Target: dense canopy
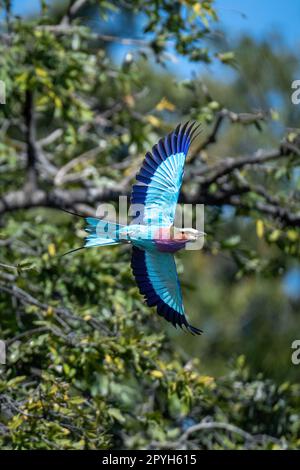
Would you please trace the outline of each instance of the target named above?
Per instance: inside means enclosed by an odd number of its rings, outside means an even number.
[[[0,339],[6,341],[6,364],[0,365],[0,446],[7,449],[189,449],[300,448],[300,402],[299,369],[291,359],[300,324],[300,296],[291,287],[299,273],[300,237],[299,188],[300,135],[299,128],[300,107],[290,103],[291,84],[299,68],[299,57],[280,41],[267,37],[262,42],[246,36],[236,40],[229,49],[214,1],[178,0],[75,1],[38,3],[38,9],[31,16],[15,15],[14,2],[0,1],[0,78],[5,84],[6,103],[0,106]],[[202,123],[203,133],[195,140],[187,161],[180,202],[205,205],[205,229],[207,236],[203,250],[182,253],[177,261],[190,320],[205,330],[201,337],[192,337],[171,327],[143,302],[130,271],[130,251],[127,246],[83,250],[65,257],[59,255],[82,244],[84,236],[82,220],[58,210],[64,208],[85,215],[94,215],[99,204],[128,202],[134,178],[148,150],[179,123],[191,120]],[[188,73],[192,63],[197,73]]]

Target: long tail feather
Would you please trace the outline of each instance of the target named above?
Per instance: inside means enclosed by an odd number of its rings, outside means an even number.
[[[85,216],[63,208],[61,210],[71,215],[83,218],[87,223],[85,230],[89,235],[85,238],[85,242],[84,246],[69,251],[60,256],[64,256],[66,255],[80,250],[84,248],[98,246],[115,245],[121,243],[119,236],[119,232],[123,225],[118,224],[111,222],[109,222],[101,218]]]
[[[71,250],[67,252],[62,254],[63,255],[59,255],[59,257],[62,257],[77,251],[81,250],[85,248],[85,246],[81,246],[83,247],[76,248]]]
[[[117,244],[121,242],[119,235],[119,231],[122,226],[118,224],[104,220],[91,217],[87,217],[86,220],[88,224],[85,229],[89,234],[85,240],[85,247],[96,246],[112,245]]]
[[[60,207],[59,210],[60,210],[71,215],[86,219],[87,216],[80,214],[77,213],[73,211],[68,210],[64,208]]]

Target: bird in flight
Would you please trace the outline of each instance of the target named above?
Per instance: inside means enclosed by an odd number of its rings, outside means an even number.
[[[131,208],[135,214],[134,220],[127,226],[92,217],[86,217],[87,226],[85,230],[89,233],[82,248],[128,243],[132,244],[132,254],[131,267],[140,292],[145,298],[148,307],[156,307],[157,313],[175,326],[185,327],[190,333],[199,335],[203,331],[190,325],[185,315],[180,284],[178,278],[174,256],[175,252],[185,247],[186,243],[196,241],[199,237],[204,236],[204,232],[189,228],[179,229],[174,226],[175,212],[183,177],[185,160],[192,142],[198,135],[199,126],[188,122],[183,125],[179,124],[175,130],[162,139],[146,154],[139,172],[136,176],[137,183],[132,186],[131,201]]]

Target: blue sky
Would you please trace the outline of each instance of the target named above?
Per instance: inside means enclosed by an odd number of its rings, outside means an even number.
[[[225,32],[228,43],[228,49],[234,48],[237,38],[243,34],[247,33],[259,40],[264,38],[274,31],[279,32],[282,36],[288,48],[294,49],[299,48],[300,44],[299,24],[300,20],[300,0],[289,0],[285,1],[279,0],[215,0],[215,4],[219,17],[219,28]],[[179,59],[179,63],[175,65],[170,64],[170,68],[173,72],[177,72],[181,78],[189,78],[193,72],[198,73],[207,69],[207,66],[196,64],[192,64],[183,59]],[[30,14],[39,9],[40,4],[39,0],[13,0],[13,4],[14,12],[18,14]],[[231,74],[230,69],[215,65],[208,68],[210,73],[230,78]],[[114,47],[114,54],[116,59],[121,61],[130,48],[123,46]]]
[[[283,283],[283,289],[287,296],[296,300],[300,300],[300,269],[296,267],[287,272],[287,273],[284,278]]]
[[[221,26],[226,30],[231,32],[235,35],[247,32],[260,39],[274,29],[281,32],[287,43],[291,47],[295,47],[299,41],[300,4],[299,0],[289,0],[285,1],[279,0],[216,0],[215,4],[218,12]],[[15,13],[22,14],[28,14],[39,8],[39,0],[13,0],[14,9]]]
[[[225,29],[233,33],[233,35],[239,35],[244,32],[248,32],[256,38],[261,39],[270,32],[275,30],[281,33],[288,46],[292,48],[297,46],[300,42],[299,26],[300,18],[300,4],[299,0],[288,0],[284,1],[280,0],[216,0],[216,8],[218,12],[221,25],[224,25]]]

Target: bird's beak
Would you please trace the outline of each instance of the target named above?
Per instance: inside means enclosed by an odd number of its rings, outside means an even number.
[[[202,231],[198,231],[197,236],[197,238],[203,237],[207,235],[207,233]]]

